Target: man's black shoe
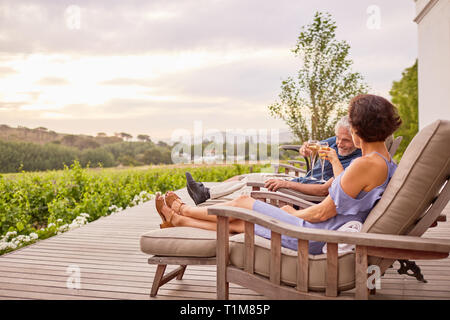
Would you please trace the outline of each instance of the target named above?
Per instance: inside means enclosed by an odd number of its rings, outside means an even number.
[[[190,196],[193,200],[196,205],[197,205],[204,202],[210,198],[209,188],[205,187],[203,183],[197,182],[193,179],[192,175],[188,172],[185,173],[187,183],[186,185],[188,192]]]

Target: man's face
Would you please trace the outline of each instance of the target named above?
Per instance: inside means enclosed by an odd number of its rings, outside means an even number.
[[[348,129],[341,127],[340,126],[336,132],[336,141],[338,149],[338,154],[342,156],[346,156],[351,154],[352,153],[356,150],[351,134]]]

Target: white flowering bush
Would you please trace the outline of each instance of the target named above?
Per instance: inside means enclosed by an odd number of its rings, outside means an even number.
[[[4,236],[0,238],[0,254],[6,253],[30,244],[36,242],[39,238],[44,239],[56,234],[60,234],[64,232],[72,230],[81,226],[88,223],[89,214],[83,213],[77,217],[69,224],[59,225],[62,223],[62,219],[58,219],[56,224],[54,223],[49,223],[46,228],[42,228],[36,231],[38,232],[33,232],[28,235],[17,235],[16,231],[7,232]]]
[[[81,213],[78,217],[73,220],[72,223],[68,224],[65,224],[59,227],[58,228],[57,234],[60,234],[74,229],[82,226],[83,225],[88,223],[89,214],[85,213]]]
[[[135,195],[131,202],[130,201],[129,205],[124,208],[113,205],[108,208],[108,212],[112,215],[121,212],[126,209],[138,205],[143,204],[143,203],[154,199],[156,195],[146,192],[148,191],[142,191],[137,195]]]
[[[4,236],[0,238],[0,255],[20,248],[33,243],[40,239],[44,239],[56,235],[78,228],[89,223],[90,214],[86,213],[81,213],[69,224],[63,224],[63,219],[58,219],[54,222],[49,223],[46,227],[38,230],[27,235],[18,235],[16,231],[7,232]],[[156,197],[145,190],[134,196],[134,197],[127,207],[123,208],[116,205],[111,205],[108,209],[108,214],[111,215],[121,212],[127,208],[139,205]]]
[[[141,204],[147,201],[154,199],[155,195],[151,194],[144,190],[145,191],[141,191],[138,195],[135,195],[131,203],[130,202],[130,207]]]
[[[222,181],[234,176],[249,172],[249,166],[236,164],[229,166],[194,167],[190,168],[182,167],[161,167],[147,169],[107,170],[92,171],[81,167],[80,163],[75,160],[73,164],[61,171],[40,173],[22,172],[14,176],[14,179],[7,178],[0,174],[0,255],[29,244],[69,230],[95,220],[113,214],[120,214],[126,209],[143,203],[154,198],[152,194],[159,190],[162,194],[169,190],[176,190],[186,186],[185,171],[190,171],[195,179],[201,181]],[[258,172],[260,166],[253,166],[253,172]],[[88,213],[89,217],[83,217],[81,213]]]
[[[118,212],[120,212],[124,209],[115,205],[113,205],[109,207],[108,210],[110,213],[112,215]]]

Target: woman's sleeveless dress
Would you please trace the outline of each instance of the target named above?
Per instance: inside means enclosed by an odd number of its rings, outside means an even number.
[[[383,184],[374,188],[368,192],[362,191],[358,194],[356,198],[352,198],[343,191],[340,182],[344,171],[334,180],[329,190],[329,194],[333,201],[336,207],[337,215],[323,222],[316,223],[312,223],[292,215],[270,204],[258,200],[254,201],[253,210],[282,221],[296,226],[321,229],[336,230],[349,221],[358,221],[363,223],[371,210],[381,197],[397,167],[391,158],[390,162],[383,156],[377,152],[374,152],[383,158],[387,164],[388,172],[387,178]],[[282,235],[282,246],[297,251],[298,239]],[[309,254],[321,254],[325,242],[309,241]],[[269,229],[255,224],[255,234],[265,238],[270,239],[271,233]]]

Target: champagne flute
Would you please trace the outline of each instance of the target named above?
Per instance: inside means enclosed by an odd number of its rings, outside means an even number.
[[[311,168],[311,174],[309,178],[307,179],[312,180],[317,180],[317,178],[313,177],[313,171],[316,159],[317,154],[319,147],[318,143],[320,142],[311,138],[309,141],[308,139],[308,143],[307,147],[311,150],[310,158]]]
[[[318,143],[319,147],[318,153],[321,161],[321,179],[317,182],[324,183],[326,182],[323,177],[324,171],[324,167],[326,155],[325,151],[329,151],[330,149],[329,145],[328,147],[328,142],[326,142],[322,141]]]

